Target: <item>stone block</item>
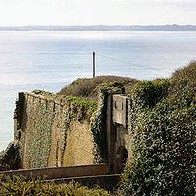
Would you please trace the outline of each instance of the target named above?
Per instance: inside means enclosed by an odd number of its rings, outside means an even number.
[[[125,96],[117,94],[114,94],[113,97],[113,102],[112,115],[113,123],[117,123],[123,125],[126,129],[127,127],[127,122],[128,106],[128,98]]]

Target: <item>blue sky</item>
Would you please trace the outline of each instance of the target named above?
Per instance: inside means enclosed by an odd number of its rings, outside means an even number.
[[[151,25],[174,24],[196,24],[196,0],[0,0],[0,26],[11,26],[34,25],[100,25],[98,24],[107,25]]]

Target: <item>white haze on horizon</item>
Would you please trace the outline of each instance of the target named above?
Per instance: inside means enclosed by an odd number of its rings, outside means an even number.
[[[35,25],[106,25],[148,25],[179,24],[196,24],[196,0],[0,0],[0,26],[12,26]]]

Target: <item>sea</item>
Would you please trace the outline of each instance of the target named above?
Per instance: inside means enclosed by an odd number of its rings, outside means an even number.
[[[91,78],[93,74],[92,66],[93,58],[93,52],[95,52],[95,67],[96,76],[101,75],[115,75],[133,78],[140,80],[150,80],[158,78],[166,78],[170,77],[174,71],[187,65],[192,61],[196,59],[196,32],[190,32],[186,31],[182,32],[178,31],[173,32],[149,31],[78,31],[0,31],[0,151],[5,150],[6,146],[13,140],[14,131],[13,114],[14,114],[15,104],[19,92],[27,91],[31,91],[35,89],[41,89],[52,92],[57,92],[77,78]]]

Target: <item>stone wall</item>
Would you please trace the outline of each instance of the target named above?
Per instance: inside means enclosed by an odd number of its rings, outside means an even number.
[[[18,140],[20,145],[21,161],[20,168],[39,168],[59,166],[94,164],[94,147],[95,146],[90,126],[90,118],[92,115],[93,111],[89,111],[88,108],[80,107],[75,107],[74,103],[67,99],[58,100],[44,96],[38,95],[31,93],[19,93],[19,100],[17,101],[14,119],[15,119],[15,140]]]
[[[21,162],[20,167],[25,169],[36,168],[71,166],[73,166],[100,163],[109,163],[110,171],[112,173],[117,173],[121,172],[124,164],[123,160],[127,155],[126,160],[130,161],[132,156],[131,147],[131,138],[128,132],[129,123],[128,122],[128,98],[122,94],[119,94],[123,91],[118,88],[114,90],[109,88],[101,90],[100,93],[98,107],[92,109],[91,103],[80,98],[74,97],[68,97],[61,99],[56,95],[50,96],[31,93],[19,93],[19,99],[16,104],[15,119],[15,140],[19,141],[20,151],[20,158]]]
[[[110,145],[108,146],[109,156],[109,163],[111,170],[112,173],[121,173],[125,166],[126,162],[130,162],[132,158],[131,136],[130,136],[128,132],[129,124],[128,117],[129,105],[129,101],[128,97],[123,94],[121,94],[118,92],[111,92],[109,97],[108,95],[107,121],[107,122],[108,141]]]

